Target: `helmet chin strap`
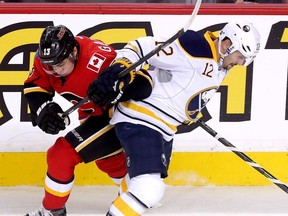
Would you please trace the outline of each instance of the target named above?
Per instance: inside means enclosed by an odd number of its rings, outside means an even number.
[[[229,54],[226,49],[226,52],[223,54],[221,51],[221,42],[219,39],[218,44],[218,52],[220,56],[218,63],[218,71],[222,71],[225,72],[226,76],[228,74],[228,70],[225,69],[221,66],[223,66],[224,58],[229,55]]]
[[[222,68],[223,63],[224,59],[224,57],[221,53],[220,56],[220,60],[219,58],[218,65],[220,71]]]
[[[218,52],[220,56],[218,63],[219,69],[220,70],[222,70],[222,66],[224,61],[224,58],[228,55],[227,51],[223,54],[221,51],[221,42],[223,41],[218,40]]]
[[[73,53],[74,52],[70,53],[68,57],[69,59],[70,60],[74,62],[75,61],[75,57],[74,57]]]
[[[73,55],[73,52],[71,52],[68,57],[68,59],[74,63],[74,68],[76,66],[78,58],[78,53],[75,54],[77,55]]]

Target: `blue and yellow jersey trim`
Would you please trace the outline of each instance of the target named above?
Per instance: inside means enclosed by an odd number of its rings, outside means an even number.
[[[217,39],[217,38],[213,33],[208,31],[203,35],[191,30],[189,30],[183,34],[178,40],[181,47],[189,56],[201,58],[206,58],[213,59],[217,62],[217,55],[216,48],[214,44],[213,40]]]

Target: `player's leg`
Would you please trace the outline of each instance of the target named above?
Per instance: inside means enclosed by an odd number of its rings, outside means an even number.
[[[72,145],[83,160],[86,163],[94,161],[100,170],[104,172],[117,184],[119,184],[121,180],[126,174],[127,172],[125,160],[126,158],[119,140],[117,138],[114,126],[108,124],[110,119],[108,115],[96,117],[90,117],[85,124],[80,126],[66,136]]]
[[[64,137],[59,137],[54,144],[47,152],[47,159],[48,169],[46,174],[45,183],[45,195],[42,202],[42,206],[40,208],[33,212],[26,214],[26,216],[40,216],[45,215],[66,216],[66,211],[65,204],[69,197],[74,181],[74,170],[76,165],[83,161],[82,160],[74,149],[67,141]]]
[[[99,169],[107,174],[116,185],[120,185],[124,176],[127,174],[126,163],[126,157],[124,152],[122,150],[121,152],[115,155],[110,156],[105,158],[96,160],[95,162]]]
[[[145,126],[128,123],[120,123],[115,125],[118,137],[125,151],[128,171],[130,178],[131,178],[127,186],[128,190],[122,193],[116,198],[111,206],[107,215],[120,216],[135,216],[142,215],[145,211],[158,203],[161,199],[164,193],[165,187],[163,180],[167,175],[167,169],[169,164],[172,148],[172,142],[166,142],[160,133]]]
[[[165,155],[167,159],[167,171],[170,163],[170,162],[172,151],[173,140],[170,141],[165,143],[164,147],[165,153]],[[128,186],[130,182],[130,178],[128,172],[122,180],[119,187],[119,194],[121,194],[128,191]],[[152,207],[157,207],[161,204],[160,203],[154,206]]]
[[[122,180],[119,186],[119,195],[128,191],[128,186],[130,182],[130,178],[128,172],[123,179],[122,177]]]
[[[58,138],[54,145],[48,150],[47,155],[48,171],[45,180],[45,196],[42,203],[44,207],[41,211],[46,209],[53,210],[63,209],[63,207],[67,201],[74,183],[74,170],[76,165],[83,161],[86,163],[95,160],[109,156],[119,154],[112,159],[106,161],[114,162],[118,165],[117,169],[119,169],[119,161],[123,160],[121,164],[122,169],[119,173],[119,177],[123,177],[126,173],[125,162],[125,158],[122,154],[122,148],[119,142],[115,141],[115,138],[110,139],[111,134],[115,133],[114,128],[109,126],[106,127],[110,118],[101,116],[102,117],[91,117],[85,122],[70,132],[64,137]],[[116,177],[116,171],[110,168],[106,173]],[[26,215],[33,215],[32,213]],[[41,215],[40,213],[35,215]]]
[[[45,180],[45,196],[42,203],[46,209],[58,209],[64,206],[69,197],[71,191],[74,183],[74,170],[76,165],[82,162],[81,158],[64,137],[59,137],[56,141],[54,145],[48,150],[47,155],[47,160],[48,168]]]

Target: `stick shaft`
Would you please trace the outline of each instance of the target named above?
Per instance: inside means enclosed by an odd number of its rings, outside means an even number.
[[[90,100],[88,99],[90,98],[86,97],[85,98],[79,101],[79,102],[72,106],[63,113],[62,116],[64,117],[69,115],[77,109],[84,104]]]
[[[207,132],[220,142],[234,153],[243,160],[268,179],[273,183],[280,188],[285,192],[288,193],[288,186],[283,183],[275,177],[265,169],[258,164],[249,157],[244,153],[240,151],[231,143],[227,140],[221,136],[214,130],[210,127],[204,122],[203,121],[198,119],[199,120],[195,122],[197,123]]]
[[[183,28],[180,30],[174,35],[166,41],[158,46],[150,52],[133,64],[119,73],[117,77],[117,79],[118,79],[125,76],[126,75],[131,71],[135,69],[149,59],[167,46],[186,32],[187,30],[191,25],[196,16],[197,15],[201,5],[202,0],[197,0],[196,4],[192,13],[189,19]],[[62,114],[62,116],[66,116],[72,113],[73,112],[85,103],[89,101],[89,97],[86,97],[80,101],[76,104],[71,107]]]
[[[142,64],[146,61],[164,48],[172,42],[181,36],[184,32],[184,30],[182,29],[174,35],[165,42],[162,44],[158,46],[153,50],[147,54],[142,58],[141,59],[122,71],[118,74],[117,79],[118,79],[125,76],[126,75],[131,71]],[[64,112],[62,116],[66,116],[72,113],[73,112],[85,103],[89,101],[89,99],[90,98],[86,97],[80,101],[76,104],[74,105]]]
[[[178,38],[184,33],[184,29],[182,29],[179,31],[174,35],[166,41],[158,46],[136,62],[134,63],[130,66],[119,73],[117,77],[118,78],[124,77],[126,75],[131,71],[134,69],[135,69],[146,61],[153,56],[163,49],[171,43]]]
[[[185,26],[174,35],[163,43],[159,45],[154,49],[147,54],[129,67],[124,70],[120,73],[119,73],[117,78],[120,78],[126,75],[131,71],[134,69],[135,69],[146,61],[153,56],[170,44],[186,32],[193,22],[200,8],[202,0],[197,0],[196,4],[190,17]]]

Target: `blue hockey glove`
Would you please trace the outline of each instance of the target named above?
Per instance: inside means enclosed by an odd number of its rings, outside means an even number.
[[[133,82],[133,81],[135,77],[135,70],[130,71],[128,74],[123,77],[122,77],[117,80],[117,77],[119,73],[128,67],[132,64],[128,59],[124,58],[117,60],[109,67],[103,70],[103,71],[96,80],[92,81],[89,86],[87,92],[87,94],[90,100],[96,105],[101,107],[109,104],[116,99],[116,98],[123,89]]]

